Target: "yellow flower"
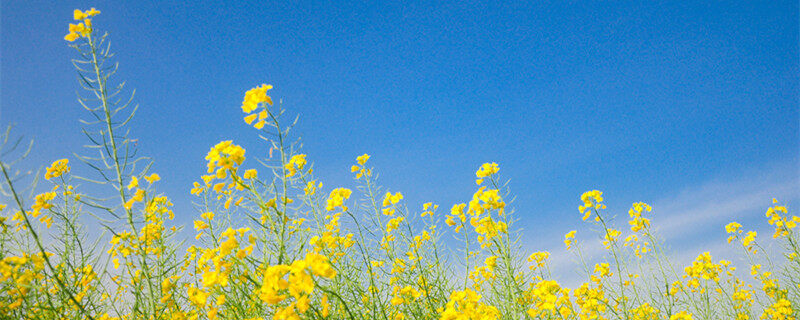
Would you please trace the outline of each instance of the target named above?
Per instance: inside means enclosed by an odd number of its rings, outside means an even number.
[[[83,23],[78,23],[80,24],[69,24],[69,32],[73,33],[80,33],[84,32],[85,28],[85,27]]]
[[[75,10],[74,16],[83,18],[75,20],[83,20],[85,21],[77,24],[69,24],[69,33],[63,38],[66,40],[71,42],[75,40],[80,37],[88,37],[91,33],[91,19],[82,19],[87,16],[79,10]]]
[[[722,270],[721,266],[712,262],[712,258],[709,252],[705,252],[699,255],[693,262],[691,266],[685,267],[686,277],[690,278],[687,282],[688,286],[697,289],[700,285],[700,279],[708,280],[719,281],[719,274]]]
[[[689,313],[686,312],[686,311],[682,311],[678,313],[671,316],[670,319],[671,320],[693,320],[693,314]]]
[[[356,159],[359,164],[363,166],[367,162],[370,157],[369,155],[365,153],[365,154],[362,155],[357,157],[357,159]]]
[[[52,224],[53,221],[52,218],[46,215],[44,215],[38,220],[42,223],[45,224],[46,228],[50,228]]]
[[[491,176],[491,175],[496,173],[499,171],[499,167],[497,163],[485,163],[481,165],[481,166],[476,172],[476,176],[479,178],[485,178]]]
[[[619,230],[617,230],[609,228],[606,233],[604,237],[603,245],[604,245],[606,249],[610,249],[611,245],[615,242],[616,242],[618,238],[621,233]]]
[[[78,9],[75,9],[73,13],[74,17],[74,20],[82,20],[86,18],[87,16],[85,13]]]
[[[64,36],[64,38],[65,40],[71,42],[75,41],[79,36],[77,33],[71,32]]]
[[[399,227],[400,223],[404,221],[406,219],[405,218],[401,216],[389,220],[386,225],[386,234],[390,234]]]
[[[565,238],[564,242],[567,248],[567,249],[571,249],[571,247],[574,241],[573,239],[574,239],[576,232],[576,230],[573,230],[565,234]]]
[[[131,179],[131,180],[127,186],[127,189],[130,190],[139,186],[138,178],[136,176],[132,176]]]
[[[500,314],[498,310],[493,306],[480,302],[481,296],[468,288],[463,291],[453,291],[450,295],[449,299],[444,308],[440,313],[440,320],[478,319],[485,320],[494,320],[499,318]]]
[[[291,157],[289,161],[285,166],[286,172],[286,176],[289,177],[294,176],[298,170],[302,170],[307,163],[305,154],[299,154]]]
[[[330,313],[330,304],[329,304],[327,295],[323,295],[320,301],[320,304],[322,307],[321,315],[324,317],[328,317]]]
[[[535,265],[528,267],[533,270],[534,269],[539,268],[544,266],[546,261],[550,256],[549,252],[543,251],[545,252],[536,252],[530,255],[527,260],[529,262],[534,262],[535,260],[536,264]]]
[[[96,8],[92,8],[83,13],[80,9],[75,9],[73,13],[74,20],[83,20],[89,17],[95,16],[96,15],[100,13],[100,11],[95,9]]]
[[[645,303],[640,306],[631,310],[630,310],[633,316],[633,319],[640,320],[648,320],[653,319],[653,320],[661,318],[659,316],[660,310],[656,309],[649,305],[649,303]]]
[[[208,162],[207,166],[209,174],[216,173],[217,178],[223,178],[227,175],[227,171],[232,171],[245,160],[245,149],[237,145],[233,144],[231,140],[223,141],[211,148],[205,158]]]
[[[594,273],[596,273],[601,277],[608,277],[613,276],[613,273],[611,273],[609,264],[607,263],[601,263],[599,264],[595,264]]]
[[[336,274],[336,270],[332,268],[328,261],[327,257],[312,252],[308,252],[305,257],[305,261],[308,267],[315,275],[320,276],[326,278],[333,278]]]
[[[248,90],[245,94],[244,100],[242,104],[242,109],[244,113],[250,113],[257,109],[261,103],[273,104],[270,96],[267,95],[267,91],[273,88],[272,85],[262,84],[263,85]],[[251,120],[247,123],[249,124],[255,118],[251,118]]]
[[[193,304],[198,308],[204,308],[207,303],[207,299],[210,294],[198,288],[191,286],[193,287],[189,287],[187,293],[188,293],[189,301]]]
[[[490,256],[485,259],[484,264],[489,267],[493,269],[497,264],[497,262],[496,262],[498,258],[497,256]]]
[[[579,206],[579,211],[584,214],[583,219],[584,221],[589,218],[591,214],[591,210],[588,209],[594,207],[598,210],[606,208],[602,203],[603,201],[602,192],[597,190],[591,190],[593,191],[588,191],[582,194],[581,199],[584,203],[584,205]]]
[[[726,233],[741,233],[741,231],[739,230],[742,226],[742,225],[736,222],[731,222],[725,226]]]
[[[92,8],[84,13],[85,15],[90,17],[95,15],[100,14],[100,11],[92,7]]]
[[[484,163],[478,170],[475,175],[479,178],[476,180],[476,184],[481,185],[479,184],[483,183],[483,179],[492,175],[493,174],[497,173],[499,170],[498,164],[494,163]]]
[[[46,170],[45,178],[48,180],[52,178],[59,177],[65,173],[70,172],[70,168],[68,165],[68,159],[60,159],[52,163]]]
[[[745,237],[741,239],[743,246],[748,247],[750,246],[752,242],[754,242],[757,235],[757,232],[755,231],[748,231],[746,236]]]
[[[152,174],[143,178],[148,181],[149,184],[151,184],[161,179],[159,175],[156,173],[154,173]]]
[[[396,192],[394,195],[389,192],[387,192],[384,197],[383,203],[382,203],[384,207],[394,204],[396,204],[401,200],[403,199],[403,195],[399,192]]]
[[[760,318],[775,319],[795,319],[791,316],[794,312],[790,301],[786,299],[782,298],[764,310],[764,315]]]
[[[250,114],[244,117],[244,121],[249,125],[257,118],[258,114]]]
[[[243,177],[245,179],[253,179],[257,178],[257,170],[255,169],[249,169],[244,172]]]
[[[35,196],[34,203],[31,208],[32,210],[31,215],[34,217],[38,217],[42,212],[42,210],[46,210],[51,208],[54,206],[49,202],[56,198],[56,192],[46,192],[45,193],[39,194]]]
[[[648,204],[641,202],[637,202],[632,205],[631,209],[629,209],[629,216],[633,219],[629,221],[629,225],[631,225],[631,229],[633,232],[637,232],[641,230],[650,226],[650,220],[641,216],[645,212],[650,212],[651,208]]]
[[[348,199],[352,192],[350,189],[344,188],[338,188],[333,190],[332,190],[327,200],[326,209],[328,211],[333,211],[337,207],[342,208],[345,212],[348,208],[343,204],[344,200]]]
[[[316,192],[318,188],[322,188],[322,184],[321,182],[317,184],[315,180],[313,180],[308,182],[304,188],[304,193],[307,195],[314,195]]]

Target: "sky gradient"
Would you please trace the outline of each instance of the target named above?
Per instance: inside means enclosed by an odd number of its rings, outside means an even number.
[[[194,216],[188,189],[205,171],[205,152],[218,141],[231,139],[244,146],[251,157],[268,151],[253,129],[243,123],[240,105],[245,91],[264,82],[276,86],[269,94],[300,120],[295,130],[326,189],[354,186],[349,169],[356,156],[368,152],[384,186],[403,193],[412,209],[430,200],[445,207],[468,200],[474,191],[474,171],[484,162],[499,162],[501,177],[509,179],[526,246],[536,249],[558,246],[562,234],[572,229],[586,230],[577,211],[580,193],[593,189],[604,190],[609,208],[623,215],[633,201],[653,204],[656,224],[662,221],[668,237],[677,232],[675,248],[689,250],[699,243],[718,243],[725,238],[723,224],[734,219],[751,222],[751,228],[766,230],[763,214],[773,196],[782,197],[796,214],[800,189],[800,129],[797,1],[641,2],[532,1],[526,4],[491,4],[467,1],[446,5],[421,2],[387,4],[222,2],[199,3],[132,1],[2,1],[0,125],[16,124],[16,132],[37,141],[27,166],[39,167],[77,152],[86,143],[78,120],[89,117],[75,100],[79,86],[70,59],[76,55],[63,39],[74,8],[96,7],[103,12],[94,20],[96,28],[108,31],[120,69],[116,78],[137,90],[138,115],[131,123],[131,136],[139,138],[140,151],[156,160],[153,170],[163,176],[160,189],[172,198],[179,223],[189,223]],[[75,162],[76,172],[89,172]]]

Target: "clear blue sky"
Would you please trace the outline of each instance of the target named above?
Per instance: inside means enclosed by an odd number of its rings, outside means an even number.
[[[348,169],[357,155],[369,152],[385,186],[404,193],[412,206],[432,200],[446,208],[468,200],[474,190],[474,172],[482,162],[497,161],[517,197],[514,206],[526,231],[524,239],[534,242],[579,226],[578,197],[584,190],[603,189],[611,207],[623,215],[632,201],[650,202],[659,215],[659,204],[677,218],[698,208],[681,209],[680,199],[707,192],[710,196],[692,201],[720,203],[753,195],[752,206],[736,214],[755,218],[758,224],[774,193],[793,201],[800,192],[800,123],[798,101],[798,1],[678,1],[667,3],[652,1],[529,1],[525,4],[491,4],[466,1],[446,6],[432,3],[350,4],[342,2],[264,3],[113,1],[2,1],[2,91],[0,124],[18,124],[18,132],[36,140],[31,165],[39,166],[70,155],[84,144],[78,120],[88,116],[74,98],[79,86],[69,59],[76,56],[63,39],[74,8],[96,7],[102,11],[94,25],[108,31],[121,68],[117,76],[136,89],[140,112],[131,125],[132,136],[140,138],[141,152],[155,159],[154,170],[162,175],[161,189],[174,199],[179,222],[191,221],[189,186],[204,172],[206,151],[217,141],[231,139],[247,148],[249,157],[268,151],[257,139],[255,130],[243,124],[240,106],[244,91],[263,82],[275,85],[270,95],[301,119],[294,133],[302,135],[305,150],[327,187],[353,186]],[[714,233],[722,233],[722,223],[732,217],[723,215],[712,223]],[[694,241],[709,234],[700,232],[686,237]]]

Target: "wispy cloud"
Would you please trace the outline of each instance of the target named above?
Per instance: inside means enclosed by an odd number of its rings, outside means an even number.
[[[675,196],[654,201],[655,214],[652,220],[656,230],[666,239],[685,239],[702,240],[708,237],[710,230],[720,230],[724,224],[733,220],[751,220],[761,217],[773,197],[785,202],[795,202],[800,196],[800,178],[796,174],[797,168],[786,164],[751,173],[745,176],[733,177],[687,188]]]
[[[773,198],[778,198],[781,202],[790,204],[790,209],[800,201],[800,177],[796,163],[790,162],[756,170],[742,174],[726,176],[693,186],[688,186],[676,194],[652,201],[653,213],[651,222],[658,236],[665,242],[671,261],[678,267],[686,265],[700,253],[710,251],[716,258],[733,259],[735,263],[741,254],[740,249],[725,242],[726,236],[723,226],[731,221],[738,221],[748,229],[758,231],[761,238],[769,238],[771,234],[763,214]],[[539,245],[551,252],[550,264],[555,276],[568,285],[579,282],[583,277],[575,272],[580,270],[576,264],[577,257],[565,250],[562,242],[548,241]],[[579,237],[583,241],[582,250],[586,263],[594,263],[608,252],[603,249],[598,236],[588,237]]]

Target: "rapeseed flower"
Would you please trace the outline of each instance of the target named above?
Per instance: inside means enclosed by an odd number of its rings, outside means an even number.
[[[68,159],[60,159],[52,163],[51,166],[46,169],[45,179],[50,180],[48,179],[59,177],[66,173],[70,173],[70,168],[68,165]]]

